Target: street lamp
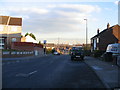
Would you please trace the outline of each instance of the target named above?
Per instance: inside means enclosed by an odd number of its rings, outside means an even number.
[[[86,51],[87,49],[87,40],[88,36],[87,33],[88,35],[87,24],[87,19],[83,19],[86,21]]]

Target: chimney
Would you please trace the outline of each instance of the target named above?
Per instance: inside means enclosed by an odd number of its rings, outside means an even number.
[[[97,34],[99,34],[99,29],[98,27]]]
[[[108,22],[107,27],[108,30],[110,28],[110,24]]]

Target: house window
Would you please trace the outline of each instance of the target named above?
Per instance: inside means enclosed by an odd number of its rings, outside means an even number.
[[[4,49],[4,45],[0,45],[0,49]]]
[[[12,38],[12,42],[16,42],[16,38]]]
[[[97,43],[99,43],[99,38],[97,38]]]
[[[95,51],[97,47],[97,43],[95,38],[94,41],[93,46],[94,44],[93,48]]]
[[[4,38],[0,38],[0,45],[4,45]]]
[[[4,38],[0,38],[0,49],[4,49]]]

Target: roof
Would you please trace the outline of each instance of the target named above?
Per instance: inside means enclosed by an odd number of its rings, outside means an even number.
[[[113,27],[117,25],[115,25],[109,28],[110,29],[105,29],[98,34],[91,38],[92,39],[97,37],[100,36],[100,35],[108,30],[112,30]]]
[[[27,35],[26,38],[26,42],[31,42],[36,43],[38,42],[31,37],[32,36]]]
[[[22,25],[22,18],[13,17],[7,16],[0,16],[0,24],[5,25],[9,24],[8,25],[23,26]]]

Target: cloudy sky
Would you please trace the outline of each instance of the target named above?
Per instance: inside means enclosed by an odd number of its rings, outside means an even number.
[[[90,38],[96,35],[98,27],[100,30],[101,31],[106,28],[107,23],[109,22],[111,26],[118,24],[118,1],[110,0],[107,3],[107,0],[103,2],[103,1],[93,0],[89,1],[84,0],[84,2],[81,0],[1,0],[0,3],[0,15],[5,15],[9,16],[22,17],[23,19],[23,26],[22,33],[23,35],[27,32],[35,34],[37,41],[41,40],[39,41],[47,40],[47,42],[53,42],[58,43],[58,37],[59,39],[59,43],[81,43],[81,44],[85,43],[86,23],[85,19],[87,18],[88,22],[88,40],[90,43]]]

